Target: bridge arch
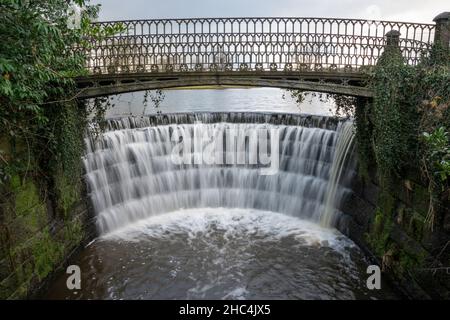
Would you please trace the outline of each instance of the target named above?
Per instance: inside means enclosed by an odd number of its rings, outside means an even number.
[[[306,76],[299,74],[281,74],[277,73],[265,74],[243,73],[206,73],[169,74],[171,75],[160,74],[108,75],[93,76],[78,79],[78,85],[80,89],[78,98],[91,98],[108,95],[147,90],[187,87],[208,86],[265,87],[270,87],[308,91],[342,94],[351,96],[372,97],[371,91],[362,85],[363,77],[358,74],[347,74],[344,80],[340,74],[318,74]]]

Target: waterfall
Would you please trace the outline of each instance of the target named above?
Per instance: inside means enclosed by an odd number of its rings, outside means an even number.
[[[330,175],[325,200],[325,207],[321,215],[320,222],[323,227],[331,227],[335,226],[337,221],[339,212],[335,212],[339,206],[341,199],[338,191],[341,186],[342,176],[346,169],[346,161],[349,155],[353,142],[354,135],[353,130],[353,121],[348,121],[343,123],[340,131],[340,135],[335,148],[332,165],[330,171]]]
[[[351,170],[345,167],[345,159],[351,144],[351,123],[339,119],[313,116],[231,113],[189,114],[156,115],[145,117],[114,119],[109,121],[108,130],[98,139],[87,136],[84,160],[89,196],[96,214],[96,224],[101,235],[154,215],[177,210],[207,207],[248,208],[282,213],[332,225],[334,215],[339,215],[339,203],[350,190],[340,183],[344,175],[351,175]],[[267,140],[276,139],[279,146],[278,151],[271,145],[266,151],[266,155],[277,153],[279,157],[278,171],[271,175],[261,174],[261,165],[248,163],[218,164],[196,163],[174,163],[173,152],[176,142],[172,138],[175,132],[185,141],[192,139],[198,134],[209,137],[225,137],[229,129],[244,137],[244,153],[237,156],[243,159],[256,159],[261,147],[252,143],[250,138],[253,132],[264,130],[268,132]],[[187,159],[195,159],[199,152],[224,159],[229,155],[226,149],[210,151],[208,144],[202,144],[199,149],[188,150]]]

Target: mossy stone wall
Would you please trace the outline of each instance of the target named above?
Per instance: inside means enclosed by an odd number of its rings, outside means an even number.
[[[429,191],[421,182],[413,180],[415,175],[410,173],[410,179],[399,180],[394,191],[391,195],[382,195],[373,167],[369,178],[356,177],[353,182],[353,192],[344,203],[342,210],[346,213],[340,222],[339,229],[353,240],[371,257],[373,261],[381,266],[385,276],[408,298],[423,299],[435,298],[450,299],[450,276],[443,267],[450,261],[450,247],[445,248],[450,240],[450,223],[439,222],[432,231],[426,224],[425,220],[428,213],[429,203]],[[447,212],[444,219],[450,220],[450,212]],[[435,208],[442,211],[446,208]]]
[[[76,248],[89,236],[86,231],[89,216],[82,185],[74,182],[70,183],[63,174],[56,174],[53,178],[58,194],[58,202],[46,185],[36,177],[15,175],[10,178],[9,186],[3,188],[0,211],[0,299],[21,299],[33,294],[52,272],[62,265],[72,251]]]

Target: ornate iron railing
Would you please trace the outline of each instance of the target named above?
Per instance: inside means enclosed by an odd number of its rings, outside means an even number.
[[[121,33],[94,44],[88,55],[87,67],[90,72],[96,74],[104,73],[162,72],[169,73],[193,71],[284,71],[288,72],[303,71],[357,71],[365,67],[374,65],[382,53],[386,44],[386,34],[390,31],[395,30],[400,32],[398,44],[407,63],[413,65],[418,63],[422,56],[428,53],[434,38],[435,24],[425,24],[345,19],[311,18],[205,18],[200,19],[138,20],[120,22],[126,29]],[[98,22],[101,27],[110,26],[119,22]]]

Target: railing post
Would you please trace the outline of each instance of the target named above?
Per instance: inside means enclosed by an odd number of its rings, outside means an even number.
[[[432,20],[436,23],[435,37],[434,41],[437,45],[439,43],[442,47],[448,50],[450,46],[450,12],[443,12],[437,16]]]

